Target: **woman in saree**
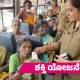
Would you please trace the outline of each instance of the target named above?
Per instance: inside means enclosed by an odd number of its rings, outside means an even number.
[[[34,23],[35,18],[35,14],[34,13],[33,14],[31,10],[32,2],[28,0],[25,0],[23,4],[24,8],[20,13],[19,11],[19,13],[16,17],[20,19],[24,22],[28,22],[30,25],[31,30],[33,30],[33,26],[35,22]]]
[[[48,23],[46,22],[48,21],[42,20],[38,22],[37,25],[37,33],[36,33],[31,36],[37,37],[41,37],[43,41],[43,46],[46,46],[54,43],[55,42],[53,38],[54,37],[52,37],[48,34],[46,32]],[[47,61],[51,62],[54,54],[54,51],[52,51],[50,52],[44,53],[43,58],[44,59],[41,61],[45,62],[49,62]],[[46,80],[46,74],[42,74],[42,80]]]
[[[51,0],[52,2],[53,14],[54,16],[52,17],[57,17],[59,14],[59,7],[57,5],[57,0]]]
[[[13,30],[12,33],[13,33],[16,40],[17,46],[19,46],[19,44],[26,36],[24,32],[23,34],[20,30],[21,24],[20,26],[20,21],[17,19],[13,19],[12,24],[11,26]]]

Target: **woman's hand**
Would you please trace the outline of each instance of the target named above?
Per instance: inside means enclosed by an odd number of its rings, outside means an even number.
[[[31,62],[38,62],[38,60],[34,59],[34,60],[29,61]]]
[[[56,56],[54,59],[55,62],[69,62],[69,60],[67,60],[57,55]]]
[[[45,51],[45,47],[39,47],[35,48],[33,52],[36,52],[38,54],[46,52]]]

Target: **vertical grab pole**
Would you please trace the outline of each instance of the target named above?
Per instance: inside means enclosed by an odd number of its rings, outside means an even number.
[[[1,10],[2,22],[2,27],[4,27],[3,15],[3,11]]]

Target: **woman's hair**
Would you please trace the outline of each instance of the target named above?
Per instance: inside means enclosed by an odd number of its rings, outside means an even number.
[[[48,0],[47,4],[51,5],[51,2],[49,1]]]
[[[43,15],[39,14],[38,17],[38,21],[43,20]]]
[[[20,20],[17,18],[15,18],[12,20],[12,25],[13,23],[13,22],[18,21],[20,24]],[[21,23],[20,26],[21,28]]]
[[[49,19],[48,22],[53,21],[51,20],[57,21],[57,18],[55,17],[53,17]]]
[[[12,20],[12,24],[14,21],[19,21],[20,22],[19,18],[15,18]]]
[[[37,26],[36,29],[37,29],[43,25],[43,24],[47,24],[48,25],[47,21],[43,20],[39,20],[41,21],[37,21],[39,22],[35,25]]]
[[[25,0],[23,4],[24,7],[26,3],[29,3],[32,7],[32,2],[29,0]]]
[[[70,1],[74,7],[76,7],[80,12],[80,0],[70,0]],[[67,0],[67,1],[68,1],[69,0]]]
[[[19,49],[23,43],[27,41],[30,41],[32,45],[32,42],[30,38],[23,38],[18,45]]]

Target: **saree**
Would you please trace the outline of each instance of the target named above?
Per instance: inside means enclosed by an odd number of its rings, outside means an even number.
[[[0,80],[9,80],[8,77],[8,73],[6,72],[2,72],[0,75]]]
[[[30,13],[27,17],[28,18],[25,18],[24,22],[27,22],[31,25],[35,24],[34,23],[34,15],[35,17],[34,13]]]
[[[4,72],[6,68],[7,70],[8,66],[7,66],[3,69],[1,68],[5,65],[4,64],[7,65],[8,63],[7,62],[8,60],[6,59],[9,58],[9,54],[7,50],[4,46],[0,46],[0,80],[7,80],[8,74],[8,72]],[[7,57],[6,56],[7,54]],[[7,64],[5,64],[5,63],[6,63]]]
[[[27,17],[28,18],[25,18],[24,22],[28,22],[30,25],[31,32],[32,32],[34,23],[34,19],[35,17],[34,13],[30,13]]]
[[[47,34],[42,38],[43,42],[43,46],[45,46],[50,45],[55,43],[55,41],[53,37]],[[47,52],[48,54],[45,53],[43,59],[44,62],[52,62],[53,57],[55,53],[54,51],[51,51]],[[33,35],[31,36],[38,37],[38,34],[36,33],[35,34],[31,34]]]
[[[43,46],[45,46],[50,45],[55,43],[55,40],[53,39],[54,38],[47,34],[42,38],[43,42]],[[50,51],[48,52],[43,54],[43,58],[42,62],[52,62],[53,58],[53,57],[55,53],[54,51]],[[46,80],[46,74],[42,74],[41,76],[42,80]],[[38,37],[38,34],[36,33],[31,36]]]
[[[28,22],[30,26],[31,32],[33,30],[33,26],[35,22],[35,14],[33,13],[29,13],[29,15],[25,15],[25,11],[24,11],[20,14],[19,19],[20,19],[24,22]]]

